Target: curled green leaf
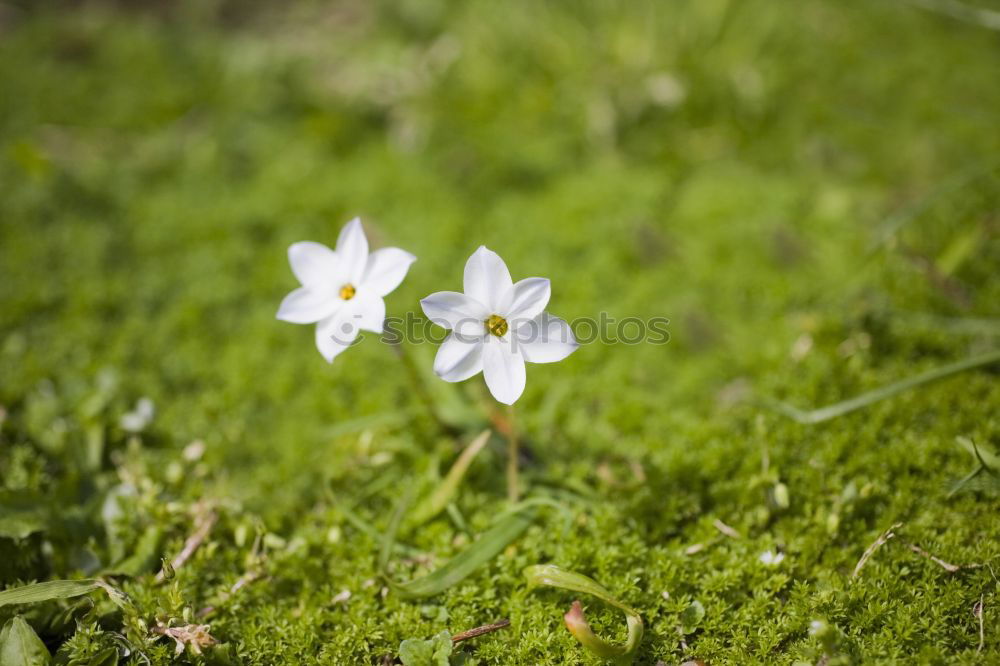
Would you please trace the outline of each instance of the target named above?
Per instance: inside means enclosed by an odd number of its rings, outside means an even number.
[[[592,579],[584,575],[566,570],[554,565],[532,565],[523,570],[525,577],[530,585],[545,585],[590,594],[619,609],[626,615],[628,634],[624,646],[615,645],[604,640],[594,634],[585,617],[582,606],[579,601],[574,601],[570,611],[565,614],[564,619],[568,630],[582,645],[598,656],[622,664],[630,664],[634,658],[642,638],[644,627],[640,616],[635,610],[614,598],[609,591]]]

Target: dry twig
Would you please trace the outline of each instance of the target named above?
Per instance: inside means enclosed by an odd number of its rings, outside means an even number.
[[[181,551],[171,562],[171,567],[176,570],[182,567],[193,555],[208,536],[217,520],[217,515],[210,511],[202,517],[196,529],[187,539]],[[161,582],[166,579],[164,572],[160,571],[156,577],[156,582]]]
[[[919,555],[936,563],[950,573],[954,573],[964,569],[973,569],[982,567],[985,565],[976,563],[964,565],[956,565],[945,561],[933,555],[914,544],[906,542],[908,548]]]
[[[510,620],[505,618],[493,623],[474,628],[457,634],[452,637],[452,642],[457,643],[483,635],[506,627],[510,625]]]
[[[730,526],[718,519],[714,519],[713,522],[713,526],[724,535],[733,539],[740,539],[741,537],[739,532]]]
[[[688,547],[684,550],[684,554],[688,556],[692,556],[705,549],[706,544],[702,543],[695,543]]]
[[[979,624],[979,636],[980,640],[977,650],[977,654],[979,654],[983,651],[985,643],[984,620],[984,598],[982,594],[980,599],[973,607],[973,614],[978,618]]]
[[[264,565],[267,559],[266,554],[261,554],[261,537],[258,533],[251,550],[251,566],[231,587],[227,593],[223,593],[219,603],[225,603],[244,587],[264,576]],[[205,607],[198,611],[197,618],[203,618],[217,611],[215,606],[210,605]]]
[[[858,562],[851,576],[852,580],[856,579],[862,569],[873,554],[880,547],[895,536],[893,531],[901,527],[903,523],[895,523],[882,533],[866,550]]]

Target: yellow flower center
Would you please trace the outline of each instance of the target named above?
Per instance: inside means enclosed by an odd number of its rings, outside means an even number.
[[[356,293],[356,289],[353,285],[349,284],[344,284],[339,291],[339,295],[342,300],[350,300],[354,297]]]
[[[499,315],[492,314],[485,323],[487,331],[494,336],[501,337],[507,333],[509,328],[507,320]]]

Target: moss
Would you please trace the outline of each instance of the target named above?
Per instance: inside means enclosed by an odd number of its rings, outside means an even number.
[[[842,399],[997,345],[999,284],[996,49],[989,31],[900,4],[807,1],[784,7],[764,2],[510,4],[436,2],[305,5],[285,11],[220,2],[133,11],[95,2],[69,13],[45,3],[0,17],[1,318],[0,323],[0,506],[42,526],[28,534],[0,534],[2,583],[115,571],[138,611],[131,619],[103,602],[38,604],[26,616],[54,653],[83,664],[127,635],[155,663],[171,662],[170,640],[143,645],[141,621],[206,622],[225,647],[189,661],[261,663],[374,663],[401,644],[510,617],[511,626],[455,648],[480,664],[593,663],[561,624],[573,596],[524,586],[522,568],[547,561],[590,575],[643,615],[647,627],[639,661],[730,663],[817,661],[983,663],[1000,658],[995,618],[997,582],[989,566],[950,572],[906,547],[910,542],[953,564],[990,563],[997,554],[996,485],[986,476],[948,495],[977,462],[953,440],[964,435],[992,451],[1000,445],[996,368],[973,371],[816,426],[800,426],[759,406],[754,396],[776,397],[806,408]],[[455,444],[436,434],[389,349],[370,338],[328,367],[312,346],[312,331],[274,321],[276,305],[293,283],[283,250],[303,238],[332,242],[341,222],[361,213],[377,243],[402,246],[419,256],[406,282],[386,300],[390,315],[416,311],[420,296],[459,284],[462,261],[481,242],[501,252],[517,275],[543,274],[554,280],[553,311],[564,317],[669,317],[669,344],[589,343],[562,364],[533,366],[518,411],[530,455],[527,483],[570,508],[572,523],[550,510],[489,566],[430,601],[410,602],[384,592],[377,568],[378,540],[358,525],[383,530],[401,485],[429,491],[454,456]],[[487,527],[503,504],[503,444],[497,440],[473,463],[451,516],[444,514],[403,541],[440,564]],[[168,585],[154,582],[158,558],[177,554],[208,511],[219,518],[207,539]],[[584,599],[593,628],[613,641],[626,636],[620,614]],[[139,436],[124,432],[119,419],[147,395],[157,415]],[[478,403],[479,379],[433,389],[447,404]],[[904,524],[852,580],[863,550],[896,521]],[[706,613],[693,632],[680,634],[682,612],[697,600]],[[420,557],[396,559],[400,578],[427,570]],[[973,604],[985,599],[983,652]],[[427,369],[434,349],[420,344],[413,355]],[[765,549],[786,555],[773,567],[759,561]]]

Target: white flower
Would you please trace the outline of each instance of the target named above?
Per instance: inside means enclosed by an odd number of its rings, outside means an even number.
[[[146,428],[152,420],[155,415],[155,406],[152,400],[147,397],[142,397],[137,401],[135,409],[122,415],[120,422],[122,428],[129,432],[136,433],[140,432]]]
[[[782,562],[785,557],[784,553],[767,550],[760,555],[759,559],[765,566],[776,566]]]
[[[439,349],[434,362],[434,371],[443,379],[450,382],[463,381],[483,371],[486,383],[493,396],[502,403],[513,404],[523,392],[526,380],[525,362],[544,363],[559,361],[577,349],[578,345],[568,323],[543,311],[551,295],[550,281],[544,278],[527,278],[514,284],[504,262],[497,254],[482,246],[469,258],[464,271],[464,292],[436,292],[421,301],[423,311],[431,321],[452,331]]]
[[[302,286],[288,294],[279,307],[277,319],[299,324],[317,323],[315,339],[319,351],[328,362],[353,343],[361,329],[381,334],[385,318],[384,296],[392,292],[402,281],[416,256],[397,248],[383,248],[369,254],[368,242],[359,218],[355,218],[345,225],[340,233],[335,251],[317,242],[305,241],[292,244],[287,251],[292,271]]]

